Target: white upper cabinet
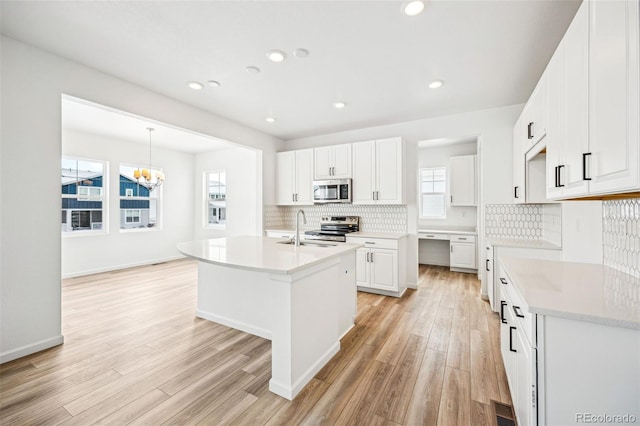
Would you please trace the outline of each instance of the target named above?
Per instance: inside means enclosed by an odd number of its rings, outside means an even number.
[[[352,196],[354,204],[404,204],[403,185],[403,145],[400,137],[372,141],[360,142],[352,144],[353,162],[353,169]]]
[[[450,157],[450,180],[451,206],[477,206],[476,166],[476,155],[468,155],[466,156]]]
[[[315,148],[314,151],[314,175],[315,179],[340,179],[352,177],[351,169],[352,161],[352,148],[351,144],[339,145]]]
[[[546,136],[547,120],[548,116],[547,109],[547,87],[546,76],[543,74],[536,86],[529,100],[523,109],[522,116],[523,122],[520,131],[524,133],[523,138],[523,152],[525,152],[539,141]]]
[[[277,197],[278,205],[313,205],[313,149],[300,150],[283,152],[277,154]]]
[[[635,191],[640,190],[640,150],[639,127],[640,106],[639,83],[640,78],[639,55],[639,31],[640,21],[639,2],[635,0],[624,1],[590,1],[589,54],[589,130],[590,134],[586,173],[591,194],[600,194]]]
[[[515,124],[513,132],[513,141],[512,145],[513,153],[512,161],[513,183],[513,200],[514,204],[520,204],[525,203],[525,149],[524,149],[527,144],[523,131],[526,127],[524,124],[524,110],[520,117]]]
[[[588,194],[588,185],[584,178],[583,160],[587,160],[583,154],[589,151],[589,122],[588,107],[589,51],[588,47],[589,11],[588,3],[584,2],[580,7],[547,68],[548,100],[549,120],[546,144],[547,148],[547,199],[557,199]]]

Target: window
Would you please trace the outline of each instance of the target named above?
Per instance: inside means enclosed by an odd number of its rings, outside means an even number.
[[[226,172],[222,171],[205,172],[205,191],[206,221],[205,226],[210,227],[218,227],[226,225]]]
[[[420,180],[419,184],[420,190],[420,214],[422,218],[429,218],[446,219],[446,167],[437,167],[435,168],[424,168],[420,169]]]
[[[61,161],[61,185],[62,207],[62,218],[61,225],[63,233],[71,233],[81,231],[81,233],[89,233],[103,230],[103,224],[104,208],[106,208],[106,177],[107,163],[102,161],[80,159],[68,157],[63,157]]]
[[[120,230],[131,229],[149,229],[159,227],[160,193],[161,187],[154,188],[147,186],[144,178],[137,179],[134,173],[138,170],[146,169],[146,166],[140,166],[120,165],[119,172],[120,221]],[[160,170],[156,169],[151,169],[152,177]]]

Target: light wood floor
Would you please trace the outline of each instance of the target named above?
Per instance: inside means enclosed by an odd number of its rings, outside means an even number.
[[[0,421],[2,425],[174,424],[260,424],[431,425],[489,425],[490,399],[510,403],[505,374],[499,350],[499,320],[479,297],[479,282],[473,275],[450,272],[442,267],[420,267],[419,290],[408,290],[402,299],[359,293],[357,324],[342,341],[342,349],[291,403],[267,391],[271,363],[269,341],[194,317],[196,294],[196,263],[186,260],[66,280],[63,284],[63,321],[64,345],[0,366]]]

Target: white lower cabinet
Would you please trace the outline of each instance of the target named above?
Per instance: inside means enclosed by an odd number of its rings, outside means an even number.
[[[452,270],[461,269],[477,269],[476,254],[476,244],[474,236],[451,236],[450,243],[450,266]]]
[[[347,242],[365,245],[356,251],[356,282],[359,290],[400,297],[406,288],[406,273],[405,238],[397,239],[387,239],[352,237],[347,236]]]
[[[592,423],[596,415],[610,415],[609,420],[596,422],[600,424],[635,423],[640,419],[640,330],[613,325],[601,324],[551,315],[530,313],[526,301],[501,264],[497,269],[499,283],[500,346],[513,406],[518,426],[548,426]]]

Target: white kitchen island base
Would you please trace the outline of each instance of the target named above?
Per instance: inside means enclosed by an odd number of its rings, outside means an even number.
[[[353,326],[356,310],[355,261],[355,245],[348,250],[341,249],[325,248],[289,247],[296,259],[309,254],[309,250],[317,251],[319,258],[285,273],[267,268],[230,267],[228,263],[209,261],[183,246],[178,246],[182,252],[200,260],[198,267],[198,297],[196,316],[213,321],[272,341],[272,377],[269,383],[270,391],[290,400],[294,398],[314,376],[340,350],[340,338]]]

